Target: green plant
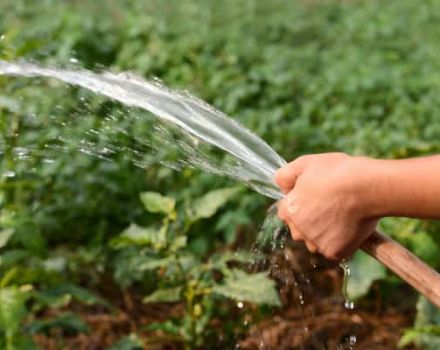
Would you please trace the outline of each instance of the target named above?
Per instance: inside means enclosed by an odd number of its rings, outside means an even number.
[[[125,337],[124,337],[118,341],[107,350],[140,350],[145,348],[145,345],[141,339],[135,334],[131,334]]]
[[[49,308],[57,310],[67,306],[73,301],[79,302],[88,305],[98,305],[111,309],[112,307],[108,302],[85,289],[70,283],[62,283],[58,274],[64,265],[64,261],[56,257],[44,259],[32,255],[32,249],[12,249],[6,250],[8,243],[12,245],[15,232],[14,228],[4,228],[0,233],[0,347],[9,350],[17,350],[36,349],[31,337],[35,333],[48,333],[51,329],[56,328],[72,333],[84,332],[88,331],[88,326],[79,316],[68,312],[63,312],[51,318],[40,320],[28,320],[39,311]],[[2,225],[8,221],[3,217]]]
[[[19,288],[14,286],[6,287],[0,286],[0,346],[7,350],[20,350],[33,349],[35,348],[30,337],[21,331],[22,322],[28,313],[26,302],[29,296],[29,286],[23,286]]]
[[[10,267],[5,273],[1,275],[0,282],[0,347],[9,350],[33,349],[33,344],[29,336],[22,332],[22,323],[29,311],[25,303],[29,298],[32,287],[31,285],[23,285],[19,287],[10,284],[19,270],[15,267]],[[0,230],[0,253],[6,246],[15,232],[12,228]],[[0,270],[7,260],[14,260],[13,256],[6,254],[0,254]]]
[[[395,158],[440,153],[440,68],[440,34],[439,25],[440,4],[437,0],[361,1],[297,1],[275,0],[268,2],[255,0],[111,1],[104,7],[92,1],[71,2],[14,0],[0,2],[0,25],[0,58],[10,60],[28,59],[48,64],[81,66],[100,70],[133,71],[147,78],[157,76],[169,86],[189,90],[254,130],[288,160],[305,153],[339,150],[357,154]],[[120,282],[134,294],[140,286],[145,293],[155,291],[159,283],[156,270],[139,271],[136,267],[153,253],[144,253],[144,245],[118,249],[119,264],[111,265],[113,250],[109,252],[104,245],[132,221],[149,228],[153,218],[145,215],[137,194],[146,190],[172,194],[178,202],[190,201],[215,187],[231,186],[231,182],[192,169],[166,170],[161,163],[165,152],[141,154],[146,170],[136,167],[127,153],[131,149],[144,153],[141,143],[151,135],[151,119],[91,94],[49,81],[9,78],[0,76],[0,182],[1,240],[9,242],[1,251],[0,276],[9,280],[7,288],[31,284],[36,292],[73,282],[85,287],[100,283],[104,272],[113,271]],[[206,253],[227,252],[232,246],[244,249],[250,245],[268,203],[262,196],[244,191],[214,216],[195,223],[189,231],[185,248],[206,264]],[[434,267],[439,267],[439,224],[390,218],[382,222],[385,231],[407,246]],[[391,295],[399,284],[363,258],[354,257],[361,275],[353,277],[358,297],[374,298],[376,294],[368,292],[373,279],[385,296]],[[91,139],[99,150],[114,145],[123,150],[106,161],[78,152],[78,146],[91,130],[98,131]],[[104,122],[107,117],[117,119],[112,126]],[[124,131],[113,135],[107,127]],[[368,265],[372,273],[361,274]]]
[[[185,348],[192,349],[203,344],[206,337],[208,324],[214,315],[218,298],[226,298],[235,300],[242,304],[246,302],[276,306],[281,305],[273,281],[267,277],[265,273],[249,273],[239,268],[258,257],[246,252],[227,252],[214,254],[203,260],[188,244],[188,238],[191,234],[191,228],[201,220],[212,216],[231,198],[240,191],[236,188],[224,188],[209,192],[201,197],[183,205],[181,209],[177,210],[175,199],[153,192],[143,192],[140,197],[148,212],[162,215],[162,225],[143,227],[133,224],[110,242],[112,248],[120,251],[120,258],[116,260],[116,277],[138,276],[139,280],[144,272],[153,274],[154,287],[152,292],[144,298],[144,303],[159,302],[184,302],[184,317],[153,324],[149,328],[164,331],[185,344]],[[118,274],[119,268],[123,271]]]
[[[404,347],[411,344],[414,344],[426,350],[434,350],[440,348],[440,312],[438,308],[431,303],[424,297],[420,296],[417,302],[416,308],[417,312],[415,321],[413,327],[406,330],[399,343],[399,347]]]

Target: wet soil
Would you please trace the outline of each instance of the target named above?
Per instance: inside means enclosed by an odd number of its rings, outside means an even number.
[[[393,295],[389,295],[384,299],[380,290],[374,286],[368,298],[355,304],[353,309],[344,308],[344,298],[342,294],[342,271],[340,267],[317,256],[310,256],[300,244],[290,244],[270,255],[264,266],[253,267],[260,269],[268,268],[272,276],[277,282],[283,306],[277,310],[263,310],[251,305],[245,305],[244,309],[233,311],[246,313],[243,318],[248,326],[239,328],[235,345],[226,345],[219,340],[211,342],[199,349],[243,349],[248,350],[329,349],[342,350],[346,349],[379,350],[397,349],[397,344],[404,329],[411,326],[414,316],[414,309],[411,300],[415,299],[415,294],[409,287],[403,286]],[[91,350],[106,349],[122,337],[132,333],[138,334],[146,343],[145,349],[183,349],[182,344],[166,337],[164,333],[148,330],[147,326],[153,322],[158,322],[182,315],[184,305],[176,304],[143,304],[141,294],[133,290],[119,290],[109,278],[96,292],[108,300],[115,307],[113,311],[102,307],[81,305],[73,303],[65,310],[45,310],[38,316],[44,319],[60,312],[71,311],[76,313],[90,326],[90,333],[69,334],[59,329],[53,329],[47,334],[37,334],[32,337],[41,349]],[[224,320],[213,319],[210,326],[220,335],[224,333]]]

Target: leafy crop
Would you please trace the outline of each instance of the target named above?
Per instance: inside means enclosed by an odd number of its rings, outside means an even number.
[[[222,1],[143,1],[79,2],[8,0],[0,2],[0,29],[0,59],[12,60],[27,59],[49,64],[119,71],[131,70],[147,78],[157,76],[171,87],[189,90],[254,130],[288,160],[302,154],[338,150],[353,154],[392,158],[426,155],[440,152],[440,4],[438,0],[350,1],[226,0]],[[171,155],[165,147],[152,155],[140,142],[154,135],[150,117],[89,93],[51,81],[0,77],[0,278],[5,297],[17,296],[14,305],[14,322],[0,321],[1,346],[15,346],[29,335],[32,328],[46,332],[51,322],[27,329],[28,317],[47,307],[65,305],[79,296],[69,285],[94,290],[109,271],[121,286],[152,297],[161,290],[161,298],[188,301],[189,280],[196,280],[193,306],[201,304],[203,317],[194,318],[187,305],[185,325],[171,321],[169,329],[189,343],[202,341],[193,324],[207,325],[214,302],[222,306],[226,299],[242,296],[247,291],[236,291],[236,278],[248,278],[231,249],[247,250],[252,243],[270,200],[245,190],[227,200],[228,205],[217,211],[206,205],[216,203],[218,193],[214,192],[202,202],[193,200],[216,188],[232,188],[232,182],[193,169],[169,170],[161,164]],[[389,218],[381,222],[382,229],[436,268],[440,267],[439,223]],[[388,272],[357,254],[352,267],[356,297],[370,298],[369,286],[378,285],[385,291],[400,285]],[[142,154],[143,169],[137,167],[125,151],[108,155],[106,161],[78,150],[92,140],[97,150],[115,144],[123,150],[134,149]],[[146,214],[138,193],[150,193],[141,198],[148,203],[163,197],[151,193],[167,193],[167,200],[152,211],[174,207],[174,212]],[[186,276],[178,276],[176,258],[185,257],[204,272],[188,270]],[[133,336],[118,342],[120,348],[139,348],[139,340]],[[423,333],[436,323],[431,319],[416,329]],[[230,254],[231,258],[214,269],[215,261]],[[207,284],[210,294],[199,294],[201,282]],[[65,325],[75,324],[69,316],[59,321]]]
[[[417,313],[415,322],[413,328],[407,330],[399,342],[399,346],[403,347],[413,343],[427,350],[432,350],[437,349],[440,345],[440,311],[424,297],[419,297],[417,304]]]
[[[230,264],[247,264],[258,257],[245,252],[229,252],[213,254],[205,261],[187,247],[188,237],[191,233],[191,228],[200,220],[210,218],[231,198],[240,191],[236,188],[224,188],[211,191],[189,203],[184,204],[181,210],[176,209],[176,199],[153,192],[144,192],[139,196],[147,212],[163,215],[161,226],[142,227],[132,224],[119,235],[111,240],[110,246],[119,252],[115,265],[115,277],[123,284],[131,283],[127,278],[136,276],[140,280],[145,280],[145,273],[150,275],[149,279],[154,286],[151,292],[144,299],[144,303],[161,302],[171,303],[183,301],[185,305],[184,317],[150,325],[149,329],[162,330],[185,344],[188,349],[204,344],[210,320],[214,316],[218,297],[224,297],[235,300],[241,303],[246,302],[276,306],[280,306],[280,301],[273,281],[264,273],[248,273]]]

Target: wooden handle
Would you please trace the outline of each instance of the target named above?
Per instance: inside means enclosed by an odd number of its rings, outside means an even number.
[[[440,308],[440,274],[399,244],[376,230],[362,245],[360,248],[386,266],[397,275],[422,294],[435,305]]]

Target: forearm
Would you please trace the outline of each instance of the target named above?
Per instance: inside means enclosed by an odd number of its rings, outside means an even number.
[[[279,204],[278,215],[290,227],[293,239],[304,240],[310,249],[321,253],[328,258],[340,259],[351,255],[373,231],[377,224],[377,219],[387,216],[399,216],[440,219],[440,156],[435,156],[402,160],[379,160],[362,157],[355,157],[340,153],[327,153],[300,157],[277,171],[275,181],[286,196]]]
[[[366,203],[370,207],[366,210],[376,217],[391,216],[401,216],[423,218],[440,219],[440,156],[425,157],[401,160],[370,160],[366,173],[370,178],[365,177],[365,186],[364,193],[367,199]]]

